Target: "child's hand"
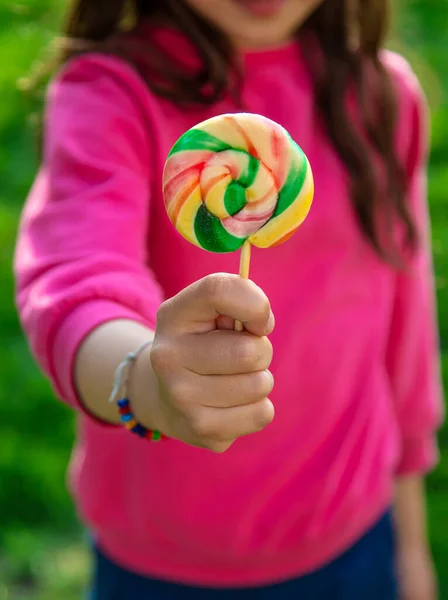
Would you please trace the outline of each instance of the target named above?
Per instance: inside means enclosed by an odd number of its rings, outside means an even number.
[[[151,353],[151,362],[159,383],[160,397],[154,416],[156,425],[167,435],[199,447],[204,447],[216,452],[224,452],[239,437],[261,430],[273,420],[274,408],[268,397],[273,387],[273,378],[268,369],[272,359],[272,347],[266,336],[273,330],[274,320],[267,297],[253,282],[245,280],[236,275],[216,274],[205,278],[187,288],[161,306],[159,312],[155,338]],[[235,319],[242,321],[246,331],[239,333],[232,330]]]

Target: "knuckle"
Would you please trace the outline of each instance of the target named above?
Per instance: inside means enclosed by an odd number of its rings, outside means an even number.
[[[259,402],[253,415],[254,425],[257,430],[262,430],[272,422],[274,418],[274,408],[270,400],[266,399],[260,402]]]
[[[169,393],[173,403],[178,408],[188,403],[192,396],[194,397],[191,383],[184,378],[179,377],[174,379],[170,382],[169,389]]]
[[[155,373],[160,374],[165,373],[170,370],[173,364],[173,353],[168,344],[159,342],[161,340],[156,340],[153,345],[151,351],[150,355],[151,363],[153,369]]]
[[[264,368],[268,369],[272,361],[273,357],[273,347],[271,341],[266,337],[265,337],[260,340],[263,345],[264,349],[263,350],[263,355],[265,367]]]
[[[258,309],[259,316],[267,320],[269,318],[271,310],[270,302],[266,296],[262,296],[260,299]]]
[[[208,276],[207,276],[201,280],[199,288],[201,295],[205,298],[212,304],[220,302],[221,298],[223,297],[224,291],[226,284],[226,280],[224,275],[220,274],[213,274]]]
[[[233,354],[240,367],[245,371],[250,371],[255,367],[260,357],[257,351],[257,344],[255,344],[254,340],[247,336],[241,335],[232,351]]]
[[[235,358],[243,371],[254,371],[267,369],[270,365],[273,355],[273,350],[272,345],[268,338],[258,338],[246,336],[240,336],[233,351]]]
[[[273,389],[274,385],[274,379],[272,375],[269,370],[265,370],[254,373],[252,377],[252,387],[251,392],[254,397],[259,398],[263,398],[269,396]]]
[[[216,454],[222,454],[224,453],[232,446],[233,442],[211,442],[211,443],[207,445],[207,448]]]
[[[162,303],[159,307],[157,314],[157,329],[159,330],[164,328],[166,324],[168,324],[170,319],[169,314],[170,316],[170,309],[171,301],[169,300]]]
[[[191,413],[189,417],[189,425],[192,432],[198,439],[213,438],[215,433],[214,428],[207,415],[206,411],[202,410],[198,410]],[[209,444],[206,445],[209,447]]]

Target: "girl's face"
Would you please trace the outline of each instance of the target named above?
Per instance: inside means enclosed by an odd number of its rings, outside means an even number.
[[[291,39],[298,28],[304,21],[323,0],[184,0],[193,10],[223,31],[238,46],[248,48],[266,47],[279,45]]]

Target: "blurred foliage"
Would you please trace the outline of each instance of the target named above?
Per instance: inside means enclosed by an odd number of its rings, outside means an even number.
[[[31,107],[15,84],[28,70],[51,39],[58,24],[61,0],[0,0],[0,187],[0,315],[2,343],[0,351],[0,600],[71,600],[79,597],[88,569],[87,555],[71,501],[64,485],[66,468],[73,439],[73,414],[60,403],[53,400],[51,390],[34,365],[22,336],[13,304],[13,286],[11,260],[19,211],[27,194],[37,166],[36,140],[30,123]],[[433,138],[429,185],[445,386],[448,381],[448,204],[444,199],[448,188],[448,53],[445,45],[448,28],[448,11],[442,0],[408,0],[399,10],[397,33],[391,43],[411,60],[425,87],[432,109],[432,132]],[[430,533],[442,584],[441,599],[448,600],[448,524],[445,516],[448,491],[448,461],[445,460],[429,480]],[[448,435],[446,429],[440,434],[443,457],[448,458]]]

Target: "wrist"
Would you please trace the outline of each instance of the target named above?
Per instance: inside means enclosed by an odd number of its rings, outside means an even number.
[[[165,429],[162,422],[159,398],[159,388],[156,376],[152,368],[150,357],[151,351],[151,344],[141,352],[132,366],[128,382],[128,398],[132,407],[132,411],[137,421],[149,430],[156,431],[162,431]]]
[[[399,477],[396,482],[395,513],[395,524],[397,549],[407,555],[412,552],[421,553],[429,550],[429,544],[426,525],[426,511],[425,502],[424,481],[422,477],[414,475]]]

